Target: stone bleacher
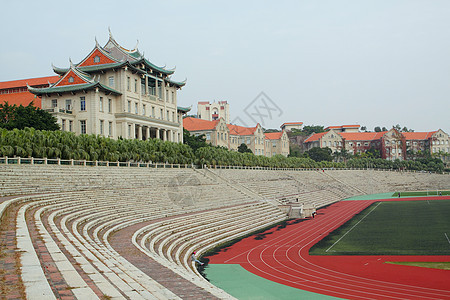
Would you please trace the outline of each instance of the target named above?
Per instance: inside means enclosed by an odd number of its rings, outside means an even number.
[[[193,250],[200,254],[224,242],[286,219],[286,215],[275,203],[297,202],[320,207],[357,194],[402,190],[417,190],[425,188],[449,188],[449,175],[368,171],[328,171],[228,170],[163,169],[116,167],[95,167],[47,165],[0,165],[0,197],[16,196],[12,198],[0,198],[0,216],[14,215],[17,224],[16,237],[20,263],[15,266],[20,269],[26,297],[30,299],[55,299],[67,295],[80,299],[108,298],[113,299],[157,299],[214,298],[231,299],[232,297],[203,279],[189,259]],[[158,274],[177,280],[172,284],[160,278]],[[62,283],[57,284],[51,279],[59,276]]]

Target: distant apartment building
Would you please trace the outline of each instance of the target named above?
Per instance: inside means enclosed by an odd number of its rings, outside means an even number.
[[[292,129],[302,130],[303,128],[303,122],[285,122],[287,123],[283,123],[280,127],[282,130],[283,131],[292,131]]]
[[[204,134],[207,142],[215,146],[223,146],[233,151],[237,151],[240,145],[244,144],[256,155],[261,155],[269,157],[279,154],[286,156],[289,156],[289,140],[285,131],[272,133],[264,133],[263,129],[259,123],[254,127],[246,127],[230,124],[226,124],[224,119],[209,121],[191,117],[184,118],[183,124],[184,128],[194,135],[200,135]]]
[[[211,103],[208,101],[199,101],[197,107],[197,117],[204,120],[211,121],[218,120],[222,117],[228,125],[230,122],[230,117],[229,104],[225,101],[220,101]]]
[[[330,126],[325,128],[325,131],[331,130],[335,130],[337,132],[359,132],[360,125],[341,125],[339,126]]]

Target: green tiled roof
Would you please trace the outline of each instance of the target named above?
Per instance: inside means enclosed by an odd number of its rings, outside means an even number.
[[[191,109],[190,107],[183,107],[177,106],[177,110],[182,112],[185,113],[189,112]]]
[[[148,67],[157,71],[161,73],[169,75],[174,73],[174,70],[167,70],[163,68],[157,66],[152,63],[145,58],[142,58],[136,61],[133,61],[131,64],[133,65],[143,63],[148,66]]]
[[[185,81],[181,82],[174,81],[169,79],[166,79],[166,81],[172,84],[176,85],[180,87],[184,86],[186,83]]]
[[[118,68],[127,65],[135,71],[141,73],[145,73],[144,71],[139,69],[127,62],[117,62],[119,63],[114,63],[98,65],[86,66],[80,67],[76,67],[77,69],[87,73],[94,72],[111,69],[114,68]],[[69,72],[69,68],[60,68],[53,66],[53,69],[55,73],[60,74],[65,74],[68,70]]]
[[[103,91],[106,92],[118,95],[121,95],[121,93],[113,89],[98,82],[94,82],[92,83],[80,84],[74,85],[70,85],[54,87],[42,88],[36,88],[28,87],[29,91],[34,94],[37,95],[49,94],[56,93],[71,92],[87,90],[98,88]]]

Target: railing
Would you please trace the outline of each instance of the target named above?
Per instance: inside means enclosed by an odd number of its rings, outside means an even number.
[[[170,168],[174,169],[189,168],[198,168],[198,166],[191,164],[177,164],[145,162],[121,162],[99,161],[77,160],[72,159],[70,160],[59,159],[39,158],[4,157],[0,157],[0,165],[50,165],[73,166],[93,166],[97,167],[101,166],[108,167],[124,167],[147,168]]]
[[[53,113],[57,112],[62,113],[72,114],[72,110],[65,109],[51,108],[47,108],[49,109],[44,109],[46,112]]]
[[[319,172],[338,170],[364,170],[381,171],[396,172],[419,173],[428,173],[445,174],[449,175],[450,173],[446,172],[438,172],[415,170],[384,169],[368,168],[283,168],[269,167],[247,166],[233,166],[211,165],[179,164],[148,162],[121,162],[77,160],[72,159],[70,160],[59,159],[41,158],[4,157],[0,157],[0,165],[6,165],[10,164],[21,165],[56,165],[79,166],[94,166],[117,167],[130,167],[153,168],[175,168],[216,169],[233,169],[256,170],[267,170],[290,171],[321,171]]]

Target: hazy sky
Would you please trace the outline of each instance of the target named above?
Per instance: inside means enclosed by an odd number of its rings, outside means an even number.
[[[51,64],[67,68],[69,56],[75,64],[85,57],[95,46],[95,36],[102,46],[108,41],[108,25],[116,40],[126,48],[133,48],[139,38],[139,49],[153,64],[177,67],[173,80],[187,80],[187,84],[179,93],[179,106],[192,106],[195,113],[197,101],[227,100],[230,104],[232,120],[239,118],[248,125],[254,125],[248,114],[267,128],[278,128],[283,122],[301,121],[308,125],[330,125],[355,124],[366,125],[371,131],[376,125],[390,127],[398,123],[418,131],[427,131],[441,128],[450,134],[450,0],[374,0],[242,1],[70,1],[0,1],[1,16],[0,81],[53,75]],[[269,99],[256,98],[262,91]],[[255,116],[257,110],[266,117]]]

